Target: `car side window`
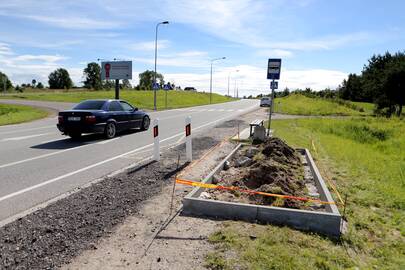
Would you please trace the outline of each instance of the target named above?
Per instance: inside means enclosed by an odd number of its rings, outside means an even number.
[[[112,101],[109,106],[109,111],[121,111],[123,110],[119,102],[115,101]]]
[[[120,103],[124,111],[133,111],[134,109],[132,106],[125,102],[123,102],[121,101]]]

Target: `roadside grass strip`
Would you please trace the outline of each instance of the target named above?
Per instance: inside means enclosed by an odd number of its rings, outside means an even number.
[[[0,126],[5,125],[21,123],[43,118],[49,115],[47,111],[32,107],[23,105],[12,105],[0,104]]]
[[[286,114],[301,115],[319,115],[323,116],[327,115],[346,116],[363,116],[372,114],[372,109],[371,109],[374,105],[370,103],[357,103],[349,102],[341,100],[336,100],[321,98],[312,98],[299,94],[291,94],[288,96],[274,99],[274,112]]]
[[[317,234],[300,232],[286,227],[252,224],[231,221],[225,222],[221,228],[209,238],[216,248],[206,256],[206,266],[212,269],[233,269],[237,268],[248,269],[405,269],[405,135],[405,122],[399,118],[363,118],[305,119],[277,120],[273,122],[276,136],[286,140],[290,146],[314,149],[312,154],[322,175],[328,175],[329,185],[333,184],[339,192],[342,199],[347,198],[345,218],[347,219],[346,231],[338,241],[329,239]],[[336,192],[331,196],[340,201]]]
[[[11,95],[0,96],[0,98],[32,100],[65,102],[70,102],[77,103],[89,99],[113,99],[114,91],[108,91],[70,90],[71,91],[54,90],[56,91],[49,91],[18,93]],[[171,90],[173,91],[167,91],[167,109],[189,107],[210,104],[210,93],[179,91]],[[153,91],[120,90],[120,98],[128,101],[133,105],[143,109],[153,109]],[[158,110],[166,109],[165,102],[165,91],[157,91],[157,104]],[[212,104],[233,101],[236,99],[212,93]]]

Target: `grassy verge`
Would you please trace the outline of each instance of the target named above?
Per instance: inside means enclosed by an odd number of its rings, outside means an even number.
[[[370,115],[372,112],[373,104],[363,103],[357,103],[338,100],[339,101],[330,100],[322,98],[311,98],[298,94],[291,94],[290,96],[275,99],[275,112],[283,113],[287,114],[304,115],[332,115],[353,116]]]
[[[19,98],[23,99],[47,101],[68,102],[72,102],[76,103],[88,99],[101,99],[114,98],[114,91],[81,91],[74,90],[70,91],[48,91],[20,93],[4,96],[1,98]],[[210,104],[209,93],[177,91],[168,91],[167,98],[168,109],[194,106]],[[153,91],[120,90],[120,98],[128,101],[132,104],[143,109],[153,109]],[[157,105],[158,109],[165,109],[165,91],[157,91]],[[221,103],[234,100],[234,99],[217,94],[212,94],[212,103]]]
[[[341,194],[349,196],[346,212],[348,221],[348,232],[338,242],[315,234],[301,232],[284,227],[269,226],[236,222],[226,222],[224,226],[209,239],[216,244],[217,250],[207,256],[207,265],[214,269],[233,269],[237,267],[246,269],[405,269],[405,135],[405,121],[398,119],[368,118],[359,120],[351,117],[351,119],[316,119],[278,120],[274,121],[275,135],[285,139],[290,145],[309,148],[323,176],[334,182]]]
[[[48,112],[43,110],[27,106],[19,105],[12,105],[0,104],[0,126],[3,125],[13,124],[30,121],[37,119],[43,118],[47,116]]]

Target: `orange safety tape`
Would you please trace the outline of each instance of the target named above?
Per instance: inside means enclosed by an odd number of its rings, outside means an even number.
[[[176,183],[186,185],[199,187],[206,188],[224,190],[234,191],[238,191],[251,194],[275,197],[286,199],[297,200],[303,201],[314,202],[322,204],[335,204],[335,202],[323,201],[320,200],[301,197],[292,196],[288,195],[274,194],[270,193],[251,190],[242,189],[238,187],[232,186],[227,186],[229,187],[224,186],[193,181],[181,179],[176,179]]]

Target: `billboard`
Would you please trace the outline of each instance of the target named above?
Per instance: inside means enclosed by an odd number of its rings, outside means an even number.
[[[281,59],[269,59],[268,62],[267,79],[279,80],[280,76],[281,64]]]
[[[101,79],[104,80],[128,79],[132,79],[132,61],[111,61],[107,62],[102,62],[101,65]]]

